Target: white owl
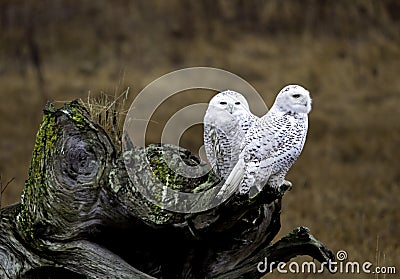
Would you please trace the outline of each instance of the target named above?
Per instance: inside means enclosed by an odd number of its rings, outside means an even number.
[[[288,85],[281,90],[277,96],[275,102],[269,111],[249,129],[244,140],[238,162],[227,179],[217,196],[220,197],[226,193],[231,194],[239,187],[239,193],[254,196],[268,182],[269,187],[278,187],[284,184],[290,184],[290,182],[284,180],[286,174],[301,152],[305,143],[308,127],[308,114],[311,110],[311,100],[309,91],[298,85]]]
[[[209,105],[204,118],[204,142],[207,158],[216,174],[221,178],[226,178],[237,162],[241,151],[241,146],[247,131],[258,118],[250,112],[248,103],[244,96],[237,92],[230,90],[226,90],[216,95],[210,100]]]

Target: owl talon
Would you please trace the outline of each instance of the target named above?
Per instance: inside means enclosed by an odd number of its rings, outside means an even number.
[[[287,186],[290,191],[292,188],[292,183],[290,181],[286,180],[284,180],[283,184]]]
[[[284,192],[286,191],[290,191],[292,188],[292,183],[290,181],[284,180],[282,184],[279,187],[280,190]]]

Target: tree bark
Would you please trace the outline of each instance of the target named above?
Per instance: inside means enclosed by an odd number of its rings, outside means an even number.
[[[280,229],[281,199],[287,189],[272,189],[267,186],[253,199],[244,198],[236,193],[212,209],[187,213],[172,212],[146,198],[141,187],[152,187],[155,180],[162,181],[168,177],[170,188],[189,193],[203,191],[208,199],[213,199],[220,184],[213,172],[196,178],[188,178],[177,175],[169,168],[164,159],[165,154],[178,154],[187,165],[200,165],[200,160],[188,151],[172,145],[151,145],[144,150],[132,146],[128,153],[120,154],[102,127],[93,122],[85,108],[79,102],[71,102],[56,110],[50,103],[45,107],[43,120],[37,135],[28,179],[25,185],[21,202],[1,210],[0,237],[0,278],[59,278],[63,276],[69,278],[257,278],[272,270],[257,270],[257,264],[265,260],[277,262],[286,262],[298,255],[308,255],[323,263],[334,259],[332,252],[310,234],[308,229],[301,227],[294,230],[284,238],[272,244],[274,238]],[[143,173],[140,163],[145,156],[150,159],[153,171],[151,175]],[[127,171],[128,166],[137,169],[137,179],[131,179]],[[126,160],[127,156],[133,160]]]

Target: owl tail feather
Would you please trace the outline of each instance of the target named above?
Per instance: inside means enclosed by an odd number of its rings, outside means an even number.
[[[218,193],[216,197],[219,199],[225,200],[229,197],[237,190],[241,183],[243,179],[245,171],[245,163],[243,159],[244,158],[240,158],[230,173],[224,184]]]

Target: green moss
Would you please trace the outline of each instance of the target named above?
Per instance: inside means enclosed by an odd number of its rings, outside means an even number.
[[[70,119],[72,119],[78,128],[85,128],[89,125],[91,125],[90,121],[88,119],[88,112],[86,108],[78,101],[74,101],[72,102],[64,105],[63,109],[67,111],[68,111],[69,115],[68,115]]]
[[[146,149],[147,156],[154,175],[162,184],[173,190],[189,193],[198,192],[202,191],[211,187],[219,180],[211,171],[207,174],[192,178],[183,176],[171,169],[165,159],[164,152],[168,153],[173,159],[170,161],[177,162],[182,165],[173,166],[179,169],[180,168],[185,167],[183,164],[194,166],[199,164],[198,158],[183,148],[179,148],[177,153],[176,147],[168,145],[149,145]]]
[[[46,215],[47,206],[46,205],[46,197],[49,197],[49,187],[52,187],[48,183],[47,163],[52,161],[52,157],[55,152],[55,144],[59,137],[62,128],[56,124],[57,112],[63,112],[80,128],[88,127],[89,122],[84,114],[87,112],[78,102],[74,101],[57,110],[50,102],[45,106],[43,119],[36,136],[28,177],[22,195],[21,210],[17,217],[17,222],[24,237],[34,240],[34,227],[39,224],[46,225],[44,220],[47,220]]]
[[[54,108],[50,103],[45,107],[43,119],[38,131],[35,142],[28,179],[25,184],[22,196],[21,211],[17,219],[18,224],[22,228],[22,232],[25,237],[33,238],[33,226],[39,222],[44,225],[41,216],[42,213],[40,209],[41,205],[41,200],[47,195],[47,188],[46,163],[52,155],[53,146],[58,137],[59,128],[55,125]]]
[[[150,163],[152,167],[153,173],[160,181],[163,185],[165,185],[171,189],[176,190],[181,190],[184,183],[184,180],[182,176],[178,175],[174,172],[173,172],[165,161],[165,160],[162,156],[158,156],[160,157],[150,159]]]
[[[148,205],[149,213],[141,217],[153,224],[163,224],[184,223],[187,214],[172,212],[163,208],[163,194],[166,186],[169,189],[189,193],[205,191],[210,188],[218,182],[218,178],[211,172],[207,174],[196,177],[186,177],[179,174],[174,168],[178,169],[187,165],[194,166],[199,164],[200,160],[187,150],[174,146],[166,144],[153,144],[146,147],[146,156],[152,170],[153,179],[158,181],[156,185],[165,185],[163,186],[155,186],[152,190],[152,196],[154,200]],[[172,169],[168,163],[166,158],[172,158],[170,161],[176,164]],[[151,186],[151,183],[146,186]],[[137,171],[140,172],[139,168]]]

